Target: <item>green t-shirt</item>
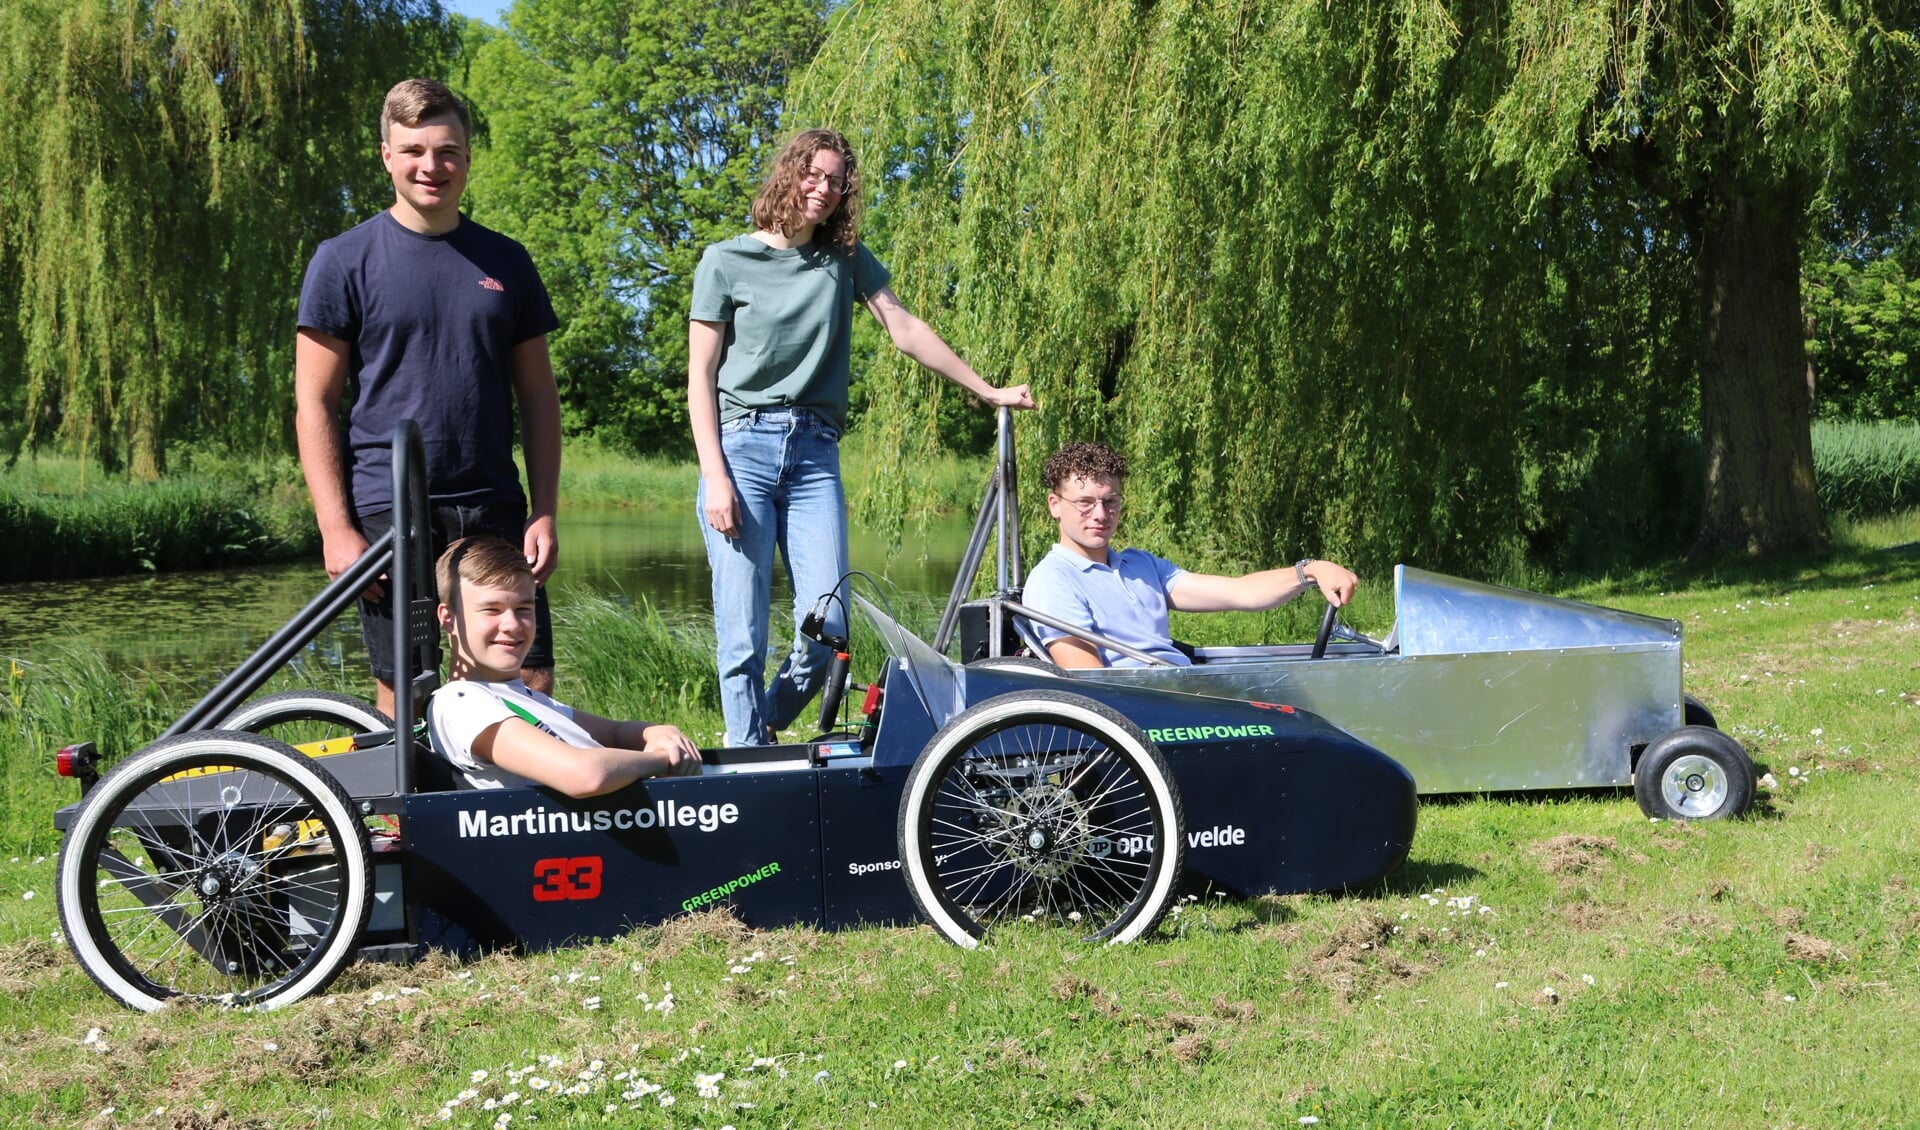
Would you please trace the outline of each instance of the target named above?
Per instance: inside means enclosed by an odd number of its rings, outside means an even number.
[[[799,248],[775,249],[748,233],[707,247],[696,268],[690,319],[726,324],[718,381],[721,421],[730,421],[758,408],[797,407],[812,409],[844,428],[848,405],[852,307],[886,286],[891,274],[861,243],[849,255],[814,243]]]

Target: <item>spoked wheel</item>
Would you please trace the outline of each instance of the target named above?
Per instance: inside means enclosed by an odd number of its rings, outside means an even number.
[[[1647,746],[1634,767],[1634,789],[1639,806],[1648,816],[1665,819],[1711,820],[1744,814],[1754,802],[1756,782],[1751,759],[1736,739],[1706,726],[1688,725],[1662,735]]]
[[[370,911],[371,867],[367,834],[345,791],[323,767],[272,738],[230,731],[199,731],[160,741],[131,756],[89,792],[66,833],[58,864],[58,900],[64,934],[81,966],[107,993],[129,1006],[151,1012],[173,997],[268,1008],[296,1001],[326,986],[353,956]]]
[[[950,941],[971,948],[999,928],[1026,923],[1065,929],[1088,940],[1130,941],[1152,930],[1171,904],[1184,849],[1183,811],[1175,784],[1164,760],[1140,730],[1116,712],[1083,696],[1053,691],[1024,691],[991,698],[948,721],[917,760],[905,786],[899,818],[900,851],[911,893],[923,915]]]
[[[393,729],[393,721],[370,702],[347,694],[313,690],[297,690],[278,693],[245,703],[229,714],[220,724],[219,728],[267,735],[292,746]]]

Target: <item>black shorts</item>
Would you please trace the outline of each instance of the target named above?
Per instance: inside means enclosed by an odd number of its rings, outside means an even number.
[[[523,540],[526,515],[523,505],[508,503],[473,505],[431,505],[429,522],[432,545],[429,557],[429,569],[451,542],[467,536],[493,534],[519,546]],[[394,681],[392,592],[390,585],[384,599],[377,603],[363,599],[358,603],[363,637],[374,677],[390,684]],[[551,622],[546,585],[536,587],[536,629],[533,644],[522,664],[526,667],[551,669],[554,665]],[[360,530],[370,543],[391,529],[392,511],[355,516]],[[436,643],[435,662],[439,663],[440,651]]]

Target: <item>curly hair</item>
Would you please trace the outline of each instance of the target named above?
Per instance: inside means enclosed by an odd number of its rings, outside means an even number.
[[[1082,478],[1090,481],[1105,478],[1113,479],[1116,483],[1123,482],[1127,471],[1127,459],[1103,444],[1095,442],[1073,442],[1065,445],[1048,458],[1043,466],[1043,478],[1050,491],[1056,492],[1072,478]]]
[[[834,130],[821,128],[803,131],[788,142],[777,155],[753,203],[751,213],[755,228],[790,235],[801,224],[802,202],[801,179],[816,153],[828,149],[841,157],[848,186],[838,206],[816,229],[812,239],[851,253],[857,239],[859,178],[857,159],[845,136]]]

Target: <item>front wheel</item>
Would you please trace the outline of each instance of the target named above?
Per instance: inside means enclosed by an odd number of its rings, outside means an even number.
[[[1140,730],[1120,714],[1083,696],[1053,691],[1023,691],[991,698],[952,718],[917,759],[904,788],[898,826],[901,857],[912,896],[923,915],[948,940],[971,949],[995,930],[1021,923],[1062,928],[1090,941],[1127,942],[1150,932],[1171,904],[1184,850],[1184,817],[1178,793],[1165,761]]]
[[[1646,747],[1634,769],[1634,791],[1639,805],[1648,816],[1661,819],[1712,820],[1744,814],[1751,806],[1755,796],[1755,773],[1749,756],[1737,741],[1716,729],[1690,724],[1662,735]]]
[[[64,934],[81,967],[109,994],[130,1007],[149,1012],[176,998],[269,1008],[287,1004],[324,988],[354,955],[370,911],[371,865],[367,834],[345,791],[325,769],[284,743],[232,731],[198,731],[156,742],[128,758],[89,792],[66,833],[58,863],[58,903]]]

